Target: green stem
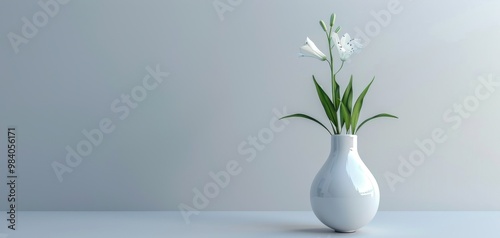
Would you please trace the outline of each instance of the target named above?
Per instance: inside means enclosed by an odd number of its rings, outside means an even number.
[[[345,61],[342,61],[340,68],[335,72],[335,76],[338,72],[339,74],[339,72],[343,67]]]
[[[336,102],[336,98],[337,96],[335,92],[337,91],[336,88],[336,82],[334,70],[334,64],[332,50],[332,42],[331,38],[332,28],[331,26],[329,32],[325,35],[327,35],[329,52],[330,62],[329,67],[330,65],[330,70],[332,89],[332,102],[334,105],[336,110],[337,109],[339,105]],[[334,121],[336,122],[333,122],[335,128],[334,132],[335,134],[339,134],[341,129],[339,126],[338,121]],[[337,113],[337,111],[334,112]]]
[[[334,66],[333,62],[333,58],[331,48],[331,34],[332,28],[331,26],[329,32],[325,32],[327,37],[329,49],[329,54],[330,60],[327,59],[326,61],[328,61],[331,73],[333,73]],[[331,81],[332,80],[332,99],[334,98],[335,86],[334,82],[333,81],[334,80],[332,75]]]
[[[336,87],[335,80],[333,74],[334,70],[334,66],[333,57],[331,49],[331,37],[332,27],[329,28],[331,29],[327,32],[325,32],[326,36],[328,40],[329,52],[330,60],[326,59],[327,63],[328,62],[330,68],[332,83],[332,102],[335,106],[335,91]],[[338,122],[332,122],[332,120],[330,124],[331,124],[333,131],[334,134],[338,134]]]

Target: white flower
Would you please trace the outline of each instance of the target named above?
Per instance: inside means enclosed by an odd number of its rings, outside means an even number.
[[[351,37],[347,33],[343,35],[341,39],[339,39],[339,37],[337,33],[333,33],[334,42],[337,49],[339,53],[340,59],[343,61],[347,60],[354,52],[358,52],[363,46],[360,42],[360,40],[358,39],[351,39]]]
[[[312,41],[308,38],[306,38],[306,42],[305,43],[300,49],[301,53],[300,52],[299,56],[304,57],[311,57],[316,58],[322,61],[325,61],[326,59],[326,55],[321,52]]]

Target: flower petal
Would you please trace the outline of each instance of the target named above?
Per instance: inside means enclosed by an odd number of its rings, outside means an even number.
[[[326,55],[321,52],[312,41],[308,38],[306,38],[306,40],[305,44],[301,47],[300,46],[301,53],[305,56],[316,58],[323,61],[326,60]]]
[[[314,43],[315,42],[311,41],[308,37],[306,40],[306,44],[308,44],[311,48],[314,51],[321,55],[324,55],[317,47]]]
[[[351,38],[349,34],[347,33],[344,34],[340,40],[338,34],[334,33],[333,32],[333,36],[332,36],[335,41],[334,43],[338,50],[340,59],[343,61],[345,61],[350,58],[350,57],[354,52],[358,52],[363,46],[360,41],[361,40],[357,39]]]
[[[351,38],[348,33],[345,33],[342,37],[341,42],[342,46],[344,46],[348,44],[348,43],[351,39]]]

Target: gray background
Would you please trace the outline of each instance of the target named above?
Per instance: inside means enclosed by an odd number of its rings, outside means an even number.
[[[379,120],[367,125],[359,133],[360,155],[377,179],[381,190],[381,210],[498,210],[500,202],[498,102],[500,98],[495,88],[488,99],[480,100],[477,108],[454,129],[455,123],[443,119],[444,114],[474,95],[479,84],[478,77],[499,76],[500,4],[496,1],[430,1],[399,0],[399,12],[381,26],[370,12],[388,11],[388,1],[233,1],[233,7],[220,18],[211,0],[141,1],[72,1],[60,7],[59,12],[15,53],[7,36],[10,31],[21,35],[22,17],[30,19],[42,8],[34,1],[0,1],[0,122],[1,194],[5,197],[6,145],[6,127],[16,125],[18,130],[18,207],[22,210],[177,210],[180,203],[192,206],[193,188],[201,189],[212,181],[208,173],[223,170],[229,160],[239,161],[242,169],[204,210],[309,210],[309,185],[328,155],[330,138],[323,129],[305,120],[293,120],[262,149],[250,164],[244,160],[249,156],[238,153],[238,146],[267,127],[274,116],[273,109],[281,110],[286,107],[288,113],[304,112],[325,120],[310,78],[315,73],[321,84],[328,85],[327,64],[311,59],[297,58],[298,50],[307,36],[325,50],[324,36],[317,22],[336,12],[343,31],[355,35],[356,29],[372,29],[369,44],[344,67],[339,80],[343,85],[352,72],[357,92],[374,76],[378,77],[367,97],[362,116],[366,117],[379,112],[389,112],[400,116],[399,120]],[[64,162],[66,145],[72,147],[85,138],[80,131],[96,128],[102,118],[111,118],[117,127],[60,183],[50,165],[55,161]],[[171,74],[158,88],[148,93],[147,98],[122,121],[110,109],[111,102],[138,85],[147,73],[145,67],[158,65]],[[398,174],[399,156],[406,158],[418,148],[414,141],[430,138],[434,128],[442,128],[448,138],[392,190],[386,179],[387,172]],[[2,209],[6,206],[5,198],[0,198]]]

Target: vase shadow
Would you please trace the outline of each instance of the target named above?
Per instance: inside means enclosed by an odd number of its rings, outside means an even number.
[[[311,228],[293,229],[288,231],[288,232],[299,233],[316,234],[326,234],[331,235],[336,233],[335,231],[329,228],[323,228],[319,227],[317,228]]]
[[[306,234],[315,235],[315,237],[340,237],[345,236],[356,237],[360,236],[360,235],[364,237],[366,234],[364,231],[360,230],[357,231],[352,233],[343,233],[335,232],[334,230],[327,227],[313,227],[309,228],[288,229],[288,230],[284,231],[291,234]]]

